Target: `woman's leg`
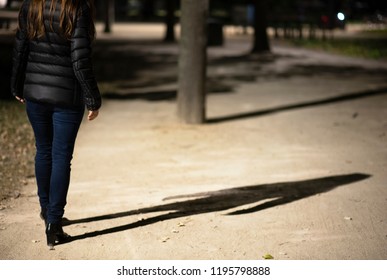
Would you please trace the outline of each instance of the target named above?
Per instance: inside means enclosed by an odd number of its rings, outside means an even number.
[[[66,204],[67,195],[70,181],[71,162],[73,155],[75,142],[77,135],[84,113],[84,108],[68,109],[55,107],[53,115],[53,131],[52,154],[52,168],[50,184],[50,200],[48,210],[47,223],[60,224],[64,213],[64,208]]]
[[[27,114],[35,135],[36,154],[35,159],[35,173],[38,189],[38,193],[40,205],[44,215],[49,203],[49,199],[52,163],[52,146],[53,134],[52,111],[51,106],[28,101],[26,102]]]

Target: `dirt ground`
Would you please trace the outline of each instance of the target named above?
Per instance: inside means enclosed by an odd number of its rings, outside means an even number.
[[[387,259],[387,63],[344,57],[274,45],[272,55],[245,57],[249,47],[246,37],[235,36],[228,39],[224,48],[209,49],[210,64],[208,69],[210,92],[207,99],[207,125],[183,125],[176,119],[176,46],[150,42],[125,43],[123,38],[102,36],[96,47],[97,57],[118,52],[127,57],[146,59],[143,67],[138,66],[133,70],[131,78],[119,77],[113,82],[101,77],[100,81],[106,95],[99,118],[92,122],[84,121],[78,137],[72,168],[72,179],[65,216],[65,231],[72,236],[72,241],[49,251],[45,243],[44,224],[40,219],[35,183],[31,180],[19,197],[3,202],[0,208],[0,259],[139,259],[174,259],[189,260],[260,259],[267,254],[282,260],[326,259],[360,260]],[[110,45],[111,39],[120,40],[118,44]],[[124,67],[117,62],[113,67]]]

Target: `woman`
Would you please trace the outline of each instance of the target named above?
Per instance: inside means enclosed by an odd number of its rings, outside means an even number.
[[[19,25],[16,36],[13,54],[13,66],[11,84],[12,93],[20,102],[25,103],[28,117],[34,132],[36,144],[35,172],[41,209],[40,217],[45,221],[47,242],[48,246],[52,249],[55,244],[65,241],[68,236],[63,231],[61,223],[65,207],[70,178],[70,168],[75,141],[86,105],[88,112],[88,119],[92,120],[97,117],[101,103],[101,99],[97,83],[92,70],[91,59],[91,43],[94,38],[95,30],[93,19],[94,3],[90,0],[25,0],[22,4],[19,15]]]

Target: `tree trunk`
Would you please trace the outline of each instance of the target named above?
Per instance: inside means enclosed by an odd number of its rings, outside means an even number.
[[[259,53],[266,52],[270,51],[270,47],[269,40],[267,32],[267,16],[266,1],[264,0],[254,0],[254,41],[253,46],[252,53]]]
[[[181,121],[185,123],[196,124],[204,123],[205,119],[206,65],[207,61],[206,49],[207,41],[206,22],[208,14],[208,0],[182,0],[181,5],[181,31],[180,48],[179,67],[178,96],[177,100],[178,106],[178,115]]]
[[[175,12],[176,4],[175,0],[164,0],[165,2],[166,14],[165,21],[166,27],[166,31],[164,39],[165,42],[174,42],[175,40],[175,33],[174,29],[175,25]]]
[[[105,27],[104,32],[107,33],[111,33],[112,29],[112,24],[114,23],[115,5],[114,0],[105,0]]]

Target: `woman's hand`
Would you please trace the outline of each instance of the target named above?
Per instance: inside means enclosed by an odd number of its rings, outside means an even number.
[[[20,102],[24,104],[25,103],[25,99],[21,98],[17,96],[14,97]]]
[[[96,111],[89,111],[88,116],[88,120],[91,121],[95,119],[95,117],[96,119],[99,113],[99,110],[94,110]]]

